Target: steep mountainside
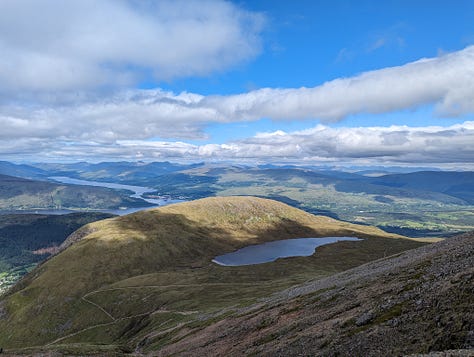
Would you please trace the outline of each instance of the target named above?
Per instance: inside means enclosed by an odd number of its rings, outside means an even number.
[[[95,221],[112,217],[113,215],[102,213],[84,212],[82,213],[74,213],[63,215],[17,214],[4,214],[0,215],[0,294],[2,293],[20,277],[30,270],[38,263],[57,251],[59,247],[70,234],[82,226]]]
[[[155,350],[177,338],[174,332],[206,327],[217,317],[253,303],[258,299],[312,278],[327,276],[360,265],[369,261],[423,245],[423,243],[386,233],[376,228],[351,224],[326,217],[318,217],[275,201],[249,197],[207,198],[206,199],[163,207],[89,224],[73,234],[65,243],[61,252],[38,267],[15,286],[0,302],[0,346],[29,354],[32,350],[17,350],[22,347],[35,346],[33,350],[54,350],[76,354]],[[357,235],[365,240],[340,242],[319,248],[313,256],[279,259],[274,262],[249,266],[232,267],[220,266],[211,262],[214,257],[251,244],[290,238]]]
[[[474,356],[474,233],[470,233],[427,246],[402,253],[388,259],[379,260],[324,279],[315,280],[276,294],[248,308],[241,309],[228,316],[223,315],[204,327],[177,331],[174,338],[165,342],[158,355],[203,356],[239,356],[243,355],[268,356],[395,356],[429,354],[435,356]]]
[[[149,204],[143,200],[129,197],[129,193],[123,192],[118,192],[111,189],[99,187],[72,185],[66,185],[43,181],[39,181],[4,175],[0,175],[0,210],[48,209],[67,208],[103,209],[116,208],[123,206],[129,207],[146,206]]]

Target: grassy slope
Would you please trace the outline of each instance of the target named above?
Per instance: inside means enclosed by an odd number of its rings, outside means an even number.
[[[172,336],[160,350],[160,355],[199,356],[333,356],[426,356],[428,352],[443,351],[429,356],[474,356],[473,330],[474,312],[472,301],[474,290],[474,231],[465,235],[453,237],[442,242],[405,252],[387,259],[381,259],[327,278],[314,280],[272,296],[257,304],[186,331],[180,338]],[[149,341],[148,350],[153,349],[153,342],[159,345],[161,340]]]
[[[312,278],[330,275],[381,257],[419,246],[423,243],[401,238],[372,227],[355,225],[309,214],[278,202],[248,197],[229,197],[225,198],[211,198],[164,207],[89,224],[79,232],[84,238],[37,268],[14,288],[0,303],[0,346],[10,347],[78,343],[82,352],[86,352],[90,346],[99,344],[122,345],[134,349],[145,337],[154,338],[181,323],[198,323],[203,317],[233,306],[245,305],[271,293]],[[214,256],[251,244],[288,238],[344,235],[366,237],[362,242],[342,242],[326,246],[311,257],[290,258],[256,266],[222,267],[209,262]]]

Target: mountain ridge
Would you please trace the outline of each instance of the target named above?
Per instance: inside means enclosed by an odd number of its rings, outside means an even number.
[[[319,217],[275,201],[250,197],[226,197],[205,199],[157,208],[92,223],[80,229],[81,238],[39,266],[12,288],[0,301],[0,345],[10,348],[45,345],[52,346],[81,344],[82,353],[87,353],[105,344],[119,348],[129,348],[146,335],[149,328],[161,330],[184,323],[196,324],[204,316],[209,316],[236,304],[245,306],[256,299],[316,276],[325,276],[385,256],[425,244],[370,227],[361,226],[324,217]],[[340,242],[323,247],[314,256],[288,258],[253,266],[223,267],[210,262],[214,257],[250,244],[282,239],[320,236],[359,236],[365,239],[358,242]],[[106,330],[101,329],[104,323],[108,326]]]
[[[404,252],[392,257],[381,259],[319,280],[315,280],[280,292],[228,317],[224,316],[202,329],[187,332],[185,336],[162,348],[159,355],[170,355],[178,351],[181,356],[205,355],[212,356],[225,355],[229,356],[248,355],[270,356],[281,355],[301,355],[324,356],[351,355],[378,356],[382,355],[471,356],[474,351],[474,311],[471,304],[474,291],[474,231],[447,240]]]
[[[449,236],[474,229],[473,192],[474,173],[470,171],[437,171],[433,169],[414,168],[399,170],[392,167],[381,175],[367,176],[350,168],[339,168],[289,165],[237,165],[229,163],[209,163],[183,164],[164,162],[125,162],[77,163],[40,163],[28,165],[17,165],[0,161],[0,173],[16,172],[19,176],[46,179],[57,174],[88,180],[136,185],[156,189],[150,196],[163,196],[190,200],[213,196],[250,195],[275,199],[306,211],[360,224],[372,225],[392,232],[415,237],[429,236],[438,237]],[[17,206],[23,202],[16,201]]]

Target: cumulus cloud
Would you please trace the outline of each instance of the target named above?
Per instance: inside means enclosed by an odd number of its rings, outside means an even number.
[[[223,97],[207,97],[203,101],[206,105],[217,108],[223,115],[237,119],[268,117],[275,119],[296,119],[317,118],[328,122],[341,120],[349,115],[361,113],[371,113],[375,114],[416,107],[424,104],[435,103],[440,116],[454,116],[474,112],[474,45],[463,50],[429,59],[424,59],[401,66],[366,72],[354,77],[337,79],[312,88],[284,89],[262,89],[239,95]]]
[[[358,113],[383,113],[415,107],[430,103],[435,105],[437,114],[444,116],[459,116],[474,112],[474,45],[463,50],[429,59],[424,59],[401,66],[372,71],[350,78],[337,79],[314,88],[284,89],[265,88],[238,95],[220,96],[204,96],[193,93],[176,94],[158,89],[150,90],[130,90],[103,97],[80,99],[77,103],[64,105],[36,106],[13,104],[0,106],[0,138],[49,138],[65,140],[89,140],[109,143],[117,140],[155,138],[195,139],[205,137],[202,130],[207,124],[257,120],[261,118],[270,118],[276,120],[318,119],[330,122]]]
[[[332,161],[337,160],[402,163],[473,163],[474,122],[445,127],[440,126],[414,128],[407,126],[356,128],[332,128],[322,124],[308,131],[261,133],[249,139],[223,144],[191,145],[182,140],[205,138],[204,129],[208,124],[258,120],[262,118],[278,120],[318,119],[322,122],[333,122],[358,113],[384,113],[433,104],[438,115],[452,117],[474,113],[474,45],[463,50],[394,67],[367,72],[348,78],[337,79],[312,88],[264,88],[237,95],[219,96],[205,96],[195,93],[172,93],[160,89],[146,90],[121,90],[103,96],[86,91],[68,94],[70,99],[60,104],[36,102],[9,101],[0,106],[0,155],[7,157],[37,155],[61,159],[120,158],[129,159],[223,159]],[[83,28],[79,34],[72,30],[61,32],[62,28],[25,24],[17,34],[9,24],[18,1],[0,1],[0,50],[8,55],[0,57],[0,93],[19,88],[37,89],[43,93],[53,90],[81,87],[94,86],[128,80],[126,67],[131,65],[155,71],[157,77],[197,74],[232,64],[256,53],[257,32],[245,28],[242,23],[247,21],[255,25],[254,14],[246,13],[229,3],[217,1],[189,2],[196,10],[196,14],[183,10],[184,2],[137,2],[144,5],[130,9],[128,1],[97,1],[99,21],[91,21],[91,28]],[[192,26],[207,26],[216,19],[230,18],[232,38],[243,47],[243,56],[215,63],[214,58],[226,58],[227,43],[223,40],[197,54],[197,46],[179,51],[185,60],[164,60],[158,52],[167,51],[159,45],[155,57],[154,46],[145,46],[135,37],[141,34],[150,40],[154,38],[139,31],[186,33],[188,27],[180,22],[182,10],[186,15]],[[120,32],[126,46],[132,46],[129,55],[120,42],[105,36],[104,52],[99,50],[102,45],[95,42],[89,53],[92,35],[102,24],[104,7],[119,20],[126,17],[138,29]],[[91,1],[60,3],[72,13],[65,17],[64,23],[80,21],[82,6],[91,6]],[[169,6],[169,23],[155,20],[161,16],[159,11],[150,12],[149,6]],[[61,64],[54,61],[76,61],[81,64],[63,75]],[[39,18],[59,15],[57,8],[50,6],[38,13],[52,13]],[[37,44],[29,35],[38,30],[43,41]],[[47,56],[43,67],[36,62],[37,56]],[[196,57],[198,63],[188,68],[183,64]],[[30,11],[34,11],[37,1],[30,1]],[[108,24],[99,28],[107,33]],[[110,37],[119,30],[112,27]],[[60,76],[64,76],[64,83],[58,84]],[[44,0],[43,5],[51,4]]]
[[[121,140],[108,144],[101,144],[86,141],[70,144],[59,142],[34,141],[30,143],[23,140],[0,144],[0,152],[5,157],[19,149],[27,157],[39,155],[45,158],[55,158],[61,160],[105,160],[119,157],[131,160],[202,160],[209,161],[222,160],[260,162],[326,163],[341,164],[346,163],[368,165],[393,164],[428,164],[439,167],[457,165],[473,168],[474,148],[474,122],[463,123],[445,127],[441,126],[412,127],[404,126],[354,128],[332,128],[321,124],[309,130],[290,132],[278,131],[258,134],[253,137],[224,144],[214,144],[196,145],[177,141],[173,142],[138,140]]]
[[[212,155],[219,157],[281,160],[317,162],[339,161],[352,162],[356,161],[374,164],[387,163],[472,163],[474,156],[474,122],[466,122],[446,127],[434,126],[420,127],[398,126],[382,127],[336,128],[320,125],[308,130],[286,133],[282,131],[260,134],[254,137],[224,146],[213,146]]]
[[[7,96],[36,92],[43,96],[45,92],[74,91],[127,85],[150,75],[159,80],[181,77],[206,75],[212,72],[222,70],[256,56],[260,50],[260,33],[265,18],[261,14],[245,11],[231,2],[216,0],[171,0],[149,1],[105,0],[1,0],[0,8],[0,94]]]
[[[174,137],[185,139],[194,139],[203,138],[202,128],[207,122],[222,121],[215,109],[198,105],[203,96],[187,93],[175,94],[158,90],[152,90],[140,91],[136,90],[122,93],[97,101],[93,101],[71,106],[46,107],[32,110],[28,107],[20,106],[4,106],[0,111],[0,138],[22,138],[26,137],[47,138],[66,140],[90,140],[100,142],[112,142],[119,139],[139,139],[150,138],[158,136],[167,138]]]

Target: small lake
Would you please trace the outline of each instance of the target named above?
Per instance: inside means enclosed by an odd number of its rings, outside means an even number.
[[[323,245],[334,243],[340,241],[359,241],[363,239],[352,237],[324,237],[322,238],[304,238],[290,239],[268,242],[261,244],[248,246],[227,254],[218,256],[211,261],[217,264],[224,266],[237,266],[258,264],[270,262],[274,261],[279,258],[283,258],[299,256],[310,256],[314,253],[316,248]]]

